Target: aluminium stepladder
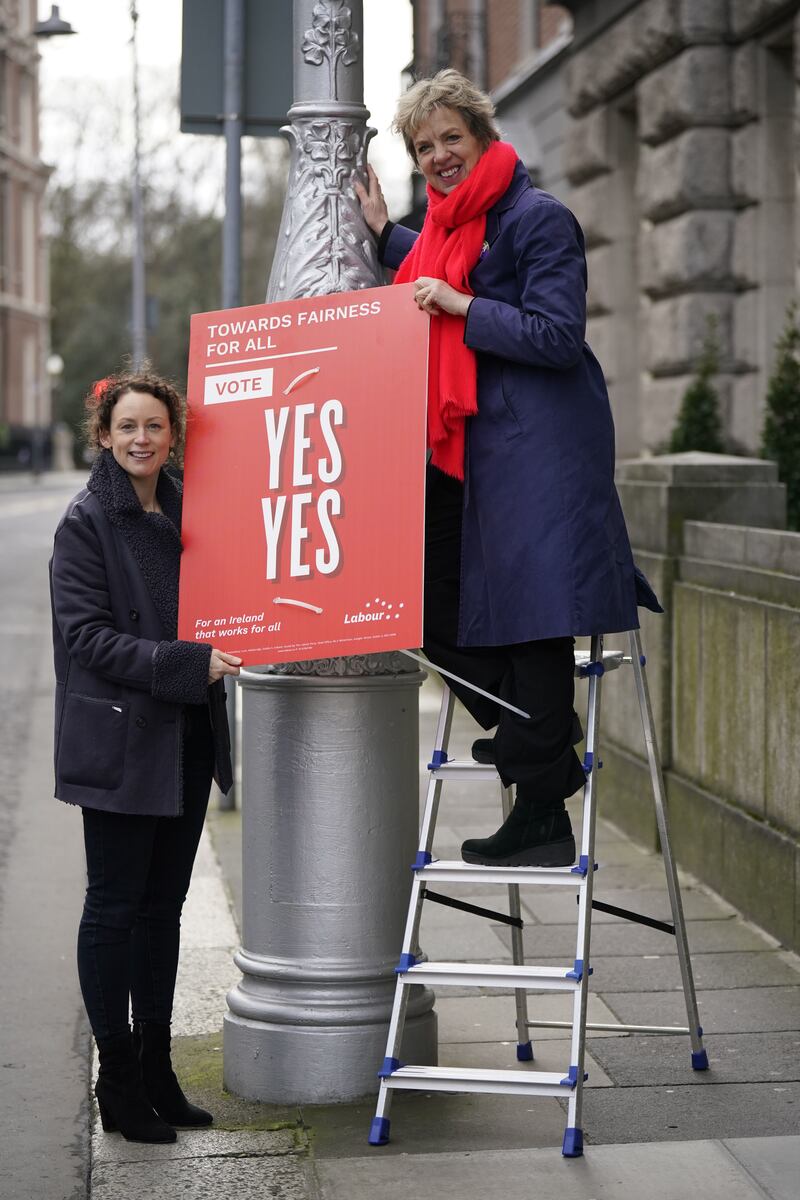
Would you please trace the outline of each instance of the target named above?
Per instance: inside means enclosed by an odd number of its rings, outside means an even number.
[[[567,1098],[567,1120],[561,1154],[575,1158],[583,1153],[582,1111],[586,1030],[689,1035],[693,1070],[705,1070],[709,1066],[699,1019],[677,874],[669,841],[665,794],[639,632],[630,631],[628,655],[620,650],[603,651],[603,636],[593,636],[589,652],[576,652],[575,677],[589,680],[584,767],[583,822],[578,860],[574,866],[555,868],[485,866],[433,859],[432,848],[442,786],[446,780],[492,781],[501,788],[504,819],[512,808],[511,788],[503,788],[494,766],[447,759],[454,698],[445,685],[436,733],[404,937],[397,971],[397,981],[375,1116],[368,1137],[373,1146],[389,1142],[389,1112],[393,1090],[409,1090],[530,1095]],[[625,666],[633,670],[649,768],[657,825],[672,916],[671,924],[593,900],[594,850],[596,812],[601,683],[605,672]],[[399,1060],[409,988],[414,985],[514,988],[516,1007],[517,1061],[533,1060],[530,1028],[558,1027],[571,1030],[570,1059],[562,1071],[496,1070],[405,1065]],[[591,913],[593,908],[661,930],[675,937],[687,1015],[686,1027],[636,1025],[617,1023],[587,1023],[590,965]],[[510,925],[513,964],[430,962],[420,955],[418,939],[423,903],[427,899]],[[524,963],[519,887],[527,885],[571,887],[577,891],[578,910],[575,961],[562,967],[539,967]],[[431,891],[430,884],[505,884],[508,888],[508,914],[498,913]],[[528,1020],[528,991],[572,993],[572,1021]]]

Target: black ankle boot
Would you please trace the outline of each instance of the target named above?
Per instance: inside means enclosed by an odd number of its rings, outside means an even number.
[[[530,803],[517,799],[513,809],[500,829],[489,838],[466,840],[461,847],[462,858],[465,862],[482,865],[559,867],[571,865],[575,860],[576,849],[569,816],[565,811],[539,813]]]
[[[172,1067],[170,1053],[170,1025],[148,1021],[134,1021],[134,1046],[139,1056],[144,1086],[149,1102],[161,1118],[174,1126],[182,1128],[196,1128],[210,1126],[213,1122],[212,1114],[188,1101],[179,1084]]]
[[[112,1038],[97,1039],[100,1067],[95,1089],[103,1129],[107,1132],[119,1131],[126,1140],[147,1143],[170,1143],[176,1141],[176,1131],[157,1114],[146,1096],[138,1061],[134,1054],[130,1032]]]

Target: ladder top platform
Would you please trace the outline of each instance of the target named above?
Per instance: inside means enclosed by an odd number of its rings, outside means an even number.
[[[602,654],[602,660],[604,671],[614,670],[630,662],[630,657],[625,655],[624,650],[604,650]],[[585,677],[585,669],[592,660],[589,650],[576,650],[574,654],[575,662],[575,676],[581,678]]]

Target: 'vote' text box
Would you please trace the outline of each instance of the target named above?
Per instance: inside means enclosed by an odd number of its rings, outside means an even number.
[[[204,391],[204,405],[225,403],[253,398],[267,398],[273,395],[273,368],[259,370],[206,376]]]

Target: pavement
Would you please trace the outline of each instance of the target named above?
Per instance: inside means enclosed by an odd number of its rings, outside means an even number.
[[[390,1200],[401,1196],[559,1200],[681,1200],[701,1189],[706,1200],[797,1200],[800,1195],[800,961],[689,875],[680,878],[710,1071],[694,1073],[684,1037],[598,1034],[588,1041],[584,1158],[567,1160],[560,1154],[565,1115],[563,1102],[547,1098],[398,1093],[392,1106],[392,1142],[381,1149],[366,1144],[375,1097],[349,1105],[277,1106],[244,1101],[223,1091],[222,1028],[226,992],[239,978],[231,957],[241,942],[241,815],[212,806],[186,906],[174,1025],[176,1067],[189,1096],[215,1112],[214,1129],[181,1133],[175,1146],[140,1146],[103,1131],[90,1096],[90,1044],[74,976],[74,939],[82,883],[79,821],[52,798],[49,757],[51,722],[48,639],[39,633],[46,605],[46,563],[50,534],[64,499],[81,481],[64,478],[24,489],[0,479],[0,536],[13,559],[0,629],[28,688],[10,683],[1,695],[0,770],[0,998],[5,1012],[0,1027],[0,1199],[5,1200],[171,1200],[175,1199]],[[675,946],[670,936],[599,913],[594,916],[590,1020],[685,1024]],[[513,995],[448,989],[437,998],[442,1064],[516,1067]],[[662,919],[669,913],[661,861],[601,818],[598,824],[595,897]],[[431,904],[425,910],[420,943],[432,959],[509,961],[506,928]],[[574,903],[563,889],[522,889],[528,961],[556,965],[574,958]],[[490,832],[499,821],[495,789],[454,783],[444,790],[435,853],[455,858],[461,839]],[[565,1032],[537,1030],[535,1067],[555,1071],[569,1061]],[[421,755],[427,759],[439,697],[431,680],[421,696]],[[460,709],[454,722],[453,752],[465,755],[475,731]],[[537,997],[537,1017],[566,1017],[561,996]],[[500,908],[502,891],[482,890],[482,903]],[[44,881],[31,868],[44,853],[50,868]],[[27,520],[31,530],[12,542],[7,531]]]
[[[798,1200],[800,1190],[800,961],[690,876],[681,874],[682,893],[711,1070],[691,1071],[688,1038],[599,1034],[590,1039],[584,1109],[585,1155],[570,1161],[560,1155],[566,1106],[550,1098],[399,1093],[393,1098],[391,1143],[382,1149],[366,1144],[375,1098],[347,1105],[281,1107],[241,1101],[222,1091],[221,1028],[225,992],[238,978],[230,957],[239,943],[241,896],[241,815],[213,808],[186,908],[176,1021],[176,1058],[188,1092],[216,1113],[214,1132],[180,1133],[176,1147],[134,1147],[93,1127],[91,1177],[92,1200],[118,1200],[130,1196],[274,1197],[287,1200],[390,1200],[411,1195],[467,1198],[502,1196],[504,1200],[641,1200],[682,1200],[700,1187],[708,1200]],[[673,938],[597,912],[593,928],[593,983],[588,1020],[668,1025],[686,1023]],[[516,1068],[513,996],[448,988],[437,1000],[441,1064]],[[595,897],[662,919],[670,917],[661,861],[602,819],[598,825]],[[509,961],[505,927],[432,904],[425,911],[420,944],[432,959]],[[561,889],[522,889],[528,960],[552,966],[574,957],[574,900]],[[463,837],[491,831],[499,805],[492,787],[452,784],[444,791],[435,852],[453,858]],[[536,1031],[536,1068],[556,1071],[569,1062],[567,1034],[558,1029]],[[430,746],[440,693],[430,680],[421,696],[421,748]],[[475,730],[462,710],[454,721],[453,753],[465,755]],[[562,996],[537,996],[538,1017],[567,1017]],[[481,891],[483,904],[502,906],[502,892]],[[574,824],[580,821],[579,804],[572,803]]]

